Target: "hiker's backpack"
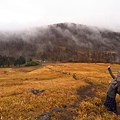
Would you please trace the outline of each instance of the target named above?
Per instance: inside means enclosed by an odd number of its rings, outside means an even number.
[[[120,70],[118,71],[117,82],[117,87],[118,85],[117,89],[117,93],[120,94]]]
[[[120,81],[117,81],[117,87],[118,85],[117,89],[117,93],[120,94]]]

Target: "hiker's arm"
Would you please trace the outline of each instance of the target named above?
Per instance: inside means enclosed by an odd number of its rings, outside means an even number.
[[[108,68],[109,73],[114,80],[116,78],[113,74],[111,69],[109,65]]]

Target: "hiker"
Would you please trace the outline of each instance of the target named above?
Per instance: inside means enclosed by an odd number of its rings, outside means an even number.
[[[107,92],[106,100],[104,104],[107,109],[107,110],[111,111],[115,113],[117,113],[117,109],[116,100],[117,86],[117,77],[114,76],[110,67],[111,66],[108,66],[108,70],[110,74],[113,79],[113,81],[111,81],[109,86]]]

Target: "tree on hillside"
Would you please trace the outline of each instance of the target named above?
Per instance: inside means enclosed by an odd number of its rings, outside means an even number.
[[[24,57],[22,56],[19,57],[19,58],[15,60],[14,65],[15,66],[19,65],[19,66],[26,63],[26,61]]]
[[[8,67],[14,63],[14,57],[2,56],[0,56],[0,67],[3,66],[1,67],[6,67],[4,66]]]
[[[1,56],[0,59],[0,66],[4,67],[5,65],[9,66],[10,63],[9,62],[6,56]]]

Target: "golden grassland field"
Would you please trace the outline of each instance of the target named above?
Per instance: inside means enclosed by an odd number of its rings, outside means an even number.
[[[57,63],[55,64],[48,64],[44,66],[31,67],[11,68],[0,68],[0,120],[34,120],[38,116],[47,111],[50,111],[55,108],[59,108],[64,109],[64,112],[55,112],[51,113],[52,120],[120,120],[120,115],[117,115],[106,110],[103,104],[105,100],[106,95],[106,91],[109,85],[109,83],[112,79],[109,74],[107,69],[108,65],[110,65],[114,74],[117,75],[118,68],[120,70],[120,65],[114,64],[106,64],[98,63],[100,64],[88,63]],[[45,90],[44,92],[38,95],[33,94],[29,89],[33,88],[41,90]],[[117,100],[118,112],[120,113],[120,97],[118,94],[116,100]],[[65,109],[62,105],[66,105]]]

